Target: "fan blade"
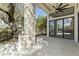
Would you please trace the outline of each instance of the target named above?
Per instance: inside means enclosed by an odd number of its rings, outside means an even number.
[[[56,9],[56,7],[52,5],[52,7]]]
[[[60,8],[62,4],[61,2],[58,8]]]
[[[63,8],[69,5],[70,4],[67,4],[61,7],[62,8]]]
[[[63,8],[60,10],[65,10],[69,8]]]

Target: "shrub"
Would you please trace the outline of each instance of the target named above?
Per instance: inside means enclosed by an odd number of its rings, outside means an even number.
[[[5,28],[1,30],[0,33],[0,41],[3,41],[10,40],[12,37],[11,33],[13,32],[9,29]]]

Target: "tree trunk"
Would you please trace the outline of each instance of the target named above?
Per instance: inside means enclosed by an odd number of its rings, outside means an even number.
[[[0,8],[0,10],[6,14],[7,14],[8,18],[8,22],[7,25],[8,23],[12,32],[11,34],[14,36],[12,38],[16,35],[17,31],[16,20],[15,22],[14,15],[15,8],[14,4],[10,3],[9,4],[9,11],[6,11]],[[6,20],[6,19],[5,18],[5,20]]]

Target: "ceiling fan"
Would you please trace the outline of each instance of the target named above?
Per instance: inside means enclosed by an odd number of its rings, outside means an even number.
[[[65,8],[70,4],[63,5],[63,3],[60,3],[58,7],[56,7],[52,5],[53,8],[55,8],[55,10],[57,13],[60,12],[65,12],[63,11],[69,8]]]

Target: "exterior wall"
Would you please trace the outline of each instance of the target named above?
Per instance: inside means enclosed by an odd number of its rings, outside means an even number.
[[[74,21],[75,19],[74,23],[75,21],[74,28],[74,41],[78,42],[78,9],[76,4],[75,7],[75,13],[74,18],[75,16]]]
[[[23,35],[20,35],[19,38],[19,48],[18,49],[22,50],[27,48],[31,48],[35,41],[35,19],[34,6],[33,4],[26,4],[28,3],[24,4],[24,30]]]
[[[49,14],[47,17],[47,37],[49,37]]]

